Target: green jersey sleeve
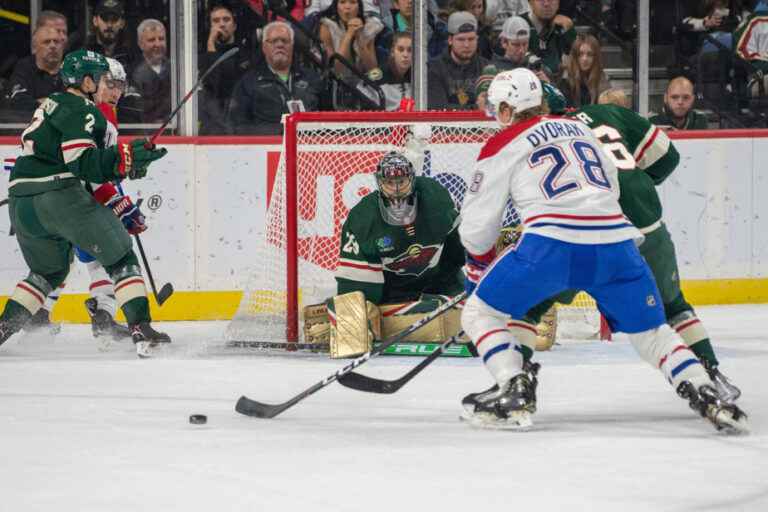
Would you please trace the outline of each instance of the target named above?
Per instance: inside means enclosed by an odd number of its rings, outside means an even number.
[[[371,247],[369,237],[362,227],[356,226],[355,208],[350,215],[343,225],[340,243],[340,254],[335,276],[337,283],[337,293],[342,294],[357,291],[362,291],[367,299],[375,304],[381,303],[383,296],[385,280],[381,258],[375,250]]]
[[[49,119],[52,124],[61,134],[61,152],[67,169],[80,179],[95,183],[100,183],[121,178],[117,171],[118,156],[115,148],[102,148],[103,144],[104,135],[106,131],[106,120],[98,109],[91,103],[84,100],[84,104],[79,108],[73,104],[62,105],[50,115]]]

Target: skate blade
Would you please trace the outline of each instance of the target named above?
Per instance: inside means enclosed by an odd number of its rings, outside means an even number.
[[[460,420],[466,422],[473,428],[489,430],[501,430],[528,431],[533,427],[532,416],[528,411],[512,411],[507,419],[499,418],[492,413],[472,412],[464,410],[460,416]]]
[[[715,386],[722,401],[729,404],[733,404],[735,402],[740,398],[741,394],[741,390],[735,386],[729,383],[725,383],[719,380],[720,379],[715,379]]]
[[[721,434],[722,433],[728,435],[748,435],[751,431],[747,416],[743,413],[740,414],[738,418],[735,418],[731,411],[725,410],[720,410],[715,413],[712,422]]]

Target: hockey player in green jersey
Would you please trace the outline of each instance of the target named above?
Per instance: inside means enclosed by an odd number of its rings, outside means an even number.
[[[145,149],[146,139],[104,148],[106,120],[91,100],[101,76],[110,70],[104,56],[92,51],[78,50],[65,56],[60,73],[67,92],[53,94],[43,102],[22,134],[23,155],[17,159],[9,181],[9,214],[23,256],[31,271],[28,277],[19,282],[0,316],[0,343],[4,342],[22,326],[40,307],[48,294],[65,280],[72,260],[74,244],[88,251],[104,266],[114,283],[117,301],[126,316],[138,354],[146,357],[157,344],[171,341],[167,335],[152,329],[145,286],[128,232],[111,210],[97,202],[84,188],[83,181],[99,183],[115,180],[143,178],[146,174],[149,164],[165,155],[166,149]]]
[[[682,338],[703,364],[725,398],[731,401],[738,399],[741,393],[718,369],[719,364],[707,332],[691,305],[687,302],[681,289],[674,245],[671,236],[662,219],[662,204],[656,188],[674,171],[679,162],[679,154],[665,132],[631,110],[609,103],[585,106],[577,110],[566,112],[565,101],[557,89],[544,86],[551,112],[578,118],[592,129],[619,170],[620,196],[619,202],[625,215],[646,237],[639,249],[655,276],[664,305],[667,322]],[[530,310],[527,319],[535,325],[552,304],[552,299]],[[615,96],[612,91],[605,91],[601,97],[603,101]],[[555,298],[561,302],[571,302],[573,295]]]
[[[406,157],[396,152],[390,152],[383,156],[377,167],[376,176],[378,189],[365,197],[352,209],[342,229],[340,253],[336,276],[339,294],[360,290],[370,302],[376,304],[416,300],[422,293],[446,295],[455,295],[463,290],[461,271],[464,261],[464,251],[457,234],[458,212],[450,195],[439,183],[427,177],[416,177],[413,165]]]

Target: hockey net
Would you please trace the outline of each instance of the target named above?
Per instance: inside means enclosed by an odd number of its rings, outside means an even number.
[[[230,344],[240,345],[252,342],[257,346],[279,346],[285,343],[301,342],[300,316],[304,306],[319,303],[335,294],[334,273],[339,252],[341,228],[351,208],[363,197],[375,189],[374,171],[381,157],[388,151],[402,151],[414,164],[418,175],[432,177],[448,190],[459,208],[478,154],[484,142],[496,132],[498,125],[480,114],[472,112],[374,112],[325,112],[321,113],[297,113],[286,118],[284,144],[267,211],[263,238],[238,310],[227,330],[226,337]],[[607,333],[593,300],[581,292],[571,305],[557,307],[558,339],[581,339],[605,337]],[[509,205],[505,214],[505,226],[519,223],[517,212]]]

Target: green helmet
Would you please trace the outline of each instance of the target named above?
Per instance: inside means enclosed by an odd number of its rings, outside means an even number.
[[[64,58],[60,72],[61,78],[66,86],[79,86],[82,82],[85,76],[89,76],[98,84],[101,76],[109,71],[109,65],[105,57],[99,53],[88,50],[77,50],[67,54]]]
[[[567,108],[567,100],[561,91],[551,84],[546,82],[542,82],[542,87],[550,112],[556,114],[560,114],[565,112]]]

